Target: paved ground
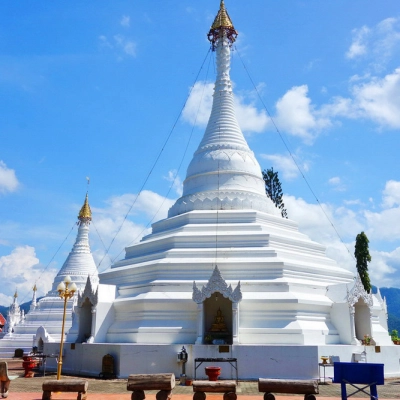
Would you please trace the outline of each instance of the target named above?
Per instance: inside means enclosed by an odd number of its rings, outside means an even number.
[[[24,378],[20,360],[11,361],[6,359],[9,365],[9,371],[10,375],[18,375],[19,377],[12,381],[8,399],[13,400],[40,400],[42,393],[42,384],[45,379],[56,379],[55,373],[48,374],[44,377],[37,373],[33,378]],[[127,392],[127,379],[120,379],[104,380],[92,378],[84,378],[89,380],[89,400],[120,399],[130,400],[131,392]],[[257,382],[253,381],[240,381],[238,387],[238,400],[263,400],[263,394],[258,392]],[[380,398],[389,399],[400,399],[400,378],[387,380],[384,385],[378,387],[378,394]],[[337,400],[341,397],[339,384],[334,384],[330,383],[319,386],[319,392],[318,399],[325,398],[322,400]],[[176,386],[173,392],[172,400],[192,400],[193,390],[191,386]],[[53,400],[70,399],[76,399],[76,394],[57,393],[52,396]],[[276,396],[278,400],[300,400],[304,396],[294,396]],[[222,400],[222,395],[213,395],[207,394],[207,400]],[[154,400],[156,391],[150,391],[146,394],[148,400]],[[369,397],[359,393],[353,397],[364,398]],[[348,394],[353,391],[348,387]],[[63,380],[68,376],[62,376]],[[68,378],[74,378],[69,375]]]

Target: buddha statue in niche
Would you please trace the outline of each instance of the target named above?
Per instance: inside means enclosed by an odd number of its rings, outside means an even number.
[[[210,331],[213,332],[227,332],[227,328],[226,324],[224,320],[224,316],[223,316],[221,311],[220,308],[219,308],[215,317],[214,318],[214,322],[211,327]]]

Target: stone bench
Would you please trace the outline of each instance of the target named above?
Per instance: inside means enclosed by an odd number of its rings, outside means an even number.
[[[45,380],[42,385],[43,394],[42,396],[42,400],[51,400],[51,392],[78,392],[77,400],[83,400],[87,399],[88,381],[79,379],[64,379],[62,380]]]
[[[304,400],[316,400],[315,394],[319,394],[318,381],[316,380],[297,380],[275,379],[269,379],[259,378],[258,383],[258,388],[259,392],[264,392],[264,400],[275,400],[275,397],[273,393],[290,394],[304,394]]]
[[[206,392],[215,393],[223,393],[223,400],[237,400],[236,389],[236,381],[193,381],[193,390],[194,394],[193,396],[193,400],[206,400]]]
[[[9,393],[9,388],[11,381],[12,380],[18,378],[18,376],[9,375],[8,372],[8,366],[7,362],[2,361],[1,363],[0,361],[0,390],[2,398],[7,398]]]
[[[160,374],[133,374],[129,375],[127,385],[127,390],[133,392],[131,396],[131,400],[141,400],[145,399],[145,390],[158,390],[156,397],[157,400],[167,400],[171,399],[172,395],[172,391],[175,386],[175,375],[172,373],[162,373]]]

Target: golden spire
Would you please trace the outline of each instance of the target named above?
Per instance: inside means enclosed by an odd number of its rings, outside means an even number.
[[[17,288],[13,297],[16,299],[18,297]]]
[[[231,20],[225,8],[224,0],[221,0],[220,5],[220,10],[219,10],[217,15],[214,20],[213,25],[212,23],[211,29],[218,29],[222,27],[229,28],[234,28]]]
[[[220,8],[216,17],[215,18],[213,23],[208,34],[208,38],[212,45],[212,49],[215,50],[217,41],[225,35],[229,41],[231,46],[231,44],[236,41],[237,33],[227,11],[225,7],[224,0],[221,0],[220,4]]]
[[[37,287],[35,282],[33,289],[32,287],[32,289],[35,293],[37,291]]]
[[[90,207],[88,201],[88,194],[86,194],[85,200],[83,205],[79,213],[78,218],[80,222],[90,222],[92,218],[91,217],[92,215]]]

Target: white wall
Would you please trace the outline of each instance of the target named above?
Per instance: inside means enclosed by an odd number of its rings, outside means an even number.
[[[341,344],[345,344],[350,345],[352,341],[352,331],[350,313],[349,307],[347,303],[333,303],[331,310],[331,320],[333,324],[336,328],[340,336]]]
[[[400,376],[400,346],[380,346],[380,353],[375,346],[350,346],[342,345],[320,346],[272,346],[240,345],[228,346],[229,353],[220,353],[218,345],[185,345],[188,355],[188,361],[186,365],[186,376],[194,378],[194,358],[226,358],[233,357],[238,359],[238,365],[239,379],[257,379],[261,377],[277,378],[310,379],[319,377],[318,364],[322,355],[335,355],[340,357],[340,361],[351,362],[353,353],[360,353],[365,349],[367,353],[367,362],[385,364],[385,377],[391,377]],[[76,344],[73,350],[70,343],[66,343],[64,349],[63,372],[92,376],[97,376],[101,371],[102,357],[107,354],[111,354],[115,360],[115,372],[118,377],[125,378],[134,373],[154,373],[173,372],[178,378],[182,370],[181,365],[177,361],[177,353],[181,350],[182,345],[173,345],[97,344]],[[206,378],[204,370],[205,365],[218,365],[222,367],[221,379],[236,379],[235,370],[227,363],[205,363],[197,369],[197,380]],[[60,344],[45,343],[45,353],[58,353]],[[49,362],[48,368],[52,369]]]

